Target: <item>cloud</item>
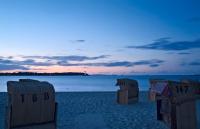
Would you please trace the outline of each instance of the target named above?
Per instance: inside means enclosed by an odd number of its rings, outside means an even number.
[[[127,46],[126,48],[144,49],[155,50],[173,51],[179,51],[192,49],[196,48],[200,48],[200,39],[195,40],[191,41],[170,41],[170,38],[161,38],[154,41],[154,42],[149,44],[138,46]]]
[[[113,67],[130,67],[135,66],[146,65],[150,67],[157,67],[161,65],[164,61],[163,60],[153,59],[151,60],[143,60],[134,62],[126,61],[109,62],[105,62],[93,63],[72,63],[64,62],[60,62],[59,65],[64,66],[98,66]]]
[[[181,52],[177,54],[182,55],[188,55],[192,53],[187,52]]]
[[[27,60],[20,61],[16,60],[11,60],[8,56],[8,59],[0,59],[0,70],[31,70],[30,67],[31,66],[50,66],[55,65],[55,64],[48,62],[37,62],[34,60],[29,59]]]
[[[7,59],[0,59],[0,64],[16,64],[12,62],[14,61]]]
[[[8,64],[0,64],[0,70],[30,70],[28,69],[30,68],[26,67],[20,65]]]
[[[109,57],[109,55],[103,55],[91,57],[86,56],[72,55],[70,56],[22,56],[23,58],[40,59],[52,60],[59,61],[79,61],[94,60],[101,59]]]
[[[153,67],[157,67],[161,65],[159,64],[151,64],[148,66]]]
[[[194,61],[190,62],[185,63],[187,62],[185,62],[181,63],[181,66],[200,66],[200,61]]]
[[[85,40],[76,40],[76,42],[85,42]]]
[[[190,62],[189,65],[194,66],[200,66],[200,61],[192,61],[194,62]]]
[[[28,60],[20,61],[13,61],[16,63],[22,65],[26,65],[39,66],[50,66],[55,65],[55,63],[49,62],[36,62],[35,60],[31,59],[26,59]]]
[[[36,66],[48,66],[55,65],[55,63],[47,62],[36,62],[35,60],[31,59],[29,59],[21,61],[16,60],[4,59],[0,59],[0,64],[11,65],[17,65],[15,64],[19,65],[23,65]]]
[[[39,71],[43,70],[47,70],[48,69],[40,68],[33,68],[30,70],[35,70]]]
[[[65,64],[70,61],[87,61],[100,59],[109,57],[107,56],[109,55],[103,55],[91,57],[85,56],[77,56],[73,55],[71,56],[21,56],[19,57],[23,59],[21,60],[15,60],[15,57],[10,58],[10,55],[9,57],[5,57],[1,56],[0,59],[0,70],[30,70],[30,67],[41,66],[55,66],[55,65],[59,66],[63,66],[63,64]],[[43,59],[43,61],[36,61],[39,59]],[[34,70],[34,68],[31,69]],[[77,64],[76,66],[78,66]]]
[[[36,66],[82,66],[87,67],[91,66],[115,67],[128,67],[139,66],[144,65],[142,66],[156,67],[160,66],[164,61],[162,60],[154,59],[148,60],[130,61],[119,61],[101,62],[94,62],[84,63],[78,62],[80,63],[74,63],[70,61],[83,61],[88,60],[86,61],[91,61],[108,57],[108,55],[101,55],[99,56],[90,57],[84,56],[19,56],[23,59],[21,60],[14,60],[16,57],[11,58],[11,59],[8,57],[4,57],[1,59],[0,60],[0,70],[17,70],[15,69],[22,70],[37,70],[38,67]],[[38,61],[38,60],[42,60],[43,61]]]
[[[200,17],[191,17],[193,18],[189,18],[188,21],[194,23],[200,23]]]
[[[70,40],[71,43],[83,43],[87,41],[83,39],[78,39],[80,40]]]

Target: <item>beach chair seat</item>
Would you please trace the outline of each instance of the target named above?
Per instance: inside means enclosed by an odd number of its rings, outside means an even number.
[[[55,129],[56,125],[56,123],[57,103],[55,101],[55,91],[53,85],[47,82],[42,82],[35,80],[25,79],[21,79],[18,81],[8,81],[7,83],[8,99],[8,104],[6,110],[6,129],[25,128],[34,128],[34,126],[43,126],[44,129],[46,127],[44,126],[50,127],[52,127],[48,129]]]

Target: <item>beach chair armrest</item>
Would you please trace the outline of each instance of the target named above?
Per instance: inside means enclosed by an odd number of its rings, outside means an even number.
[[[54,119],[55,125],[57,122],[57,114],[58,108],[58,104],[59,103],[55,102],[55,110]]]
[[[12,115],[11,117],[12,113],[12,106],[6,106],[5,120],[5,129],[10,129],[11,127],[11,119]]]

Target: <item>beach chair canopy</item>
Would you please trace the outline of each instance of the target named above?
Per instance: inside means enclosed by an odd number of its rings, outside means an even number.
[[[193,88],[194,86],[196,96],[200,99],[200,81],[196,80],[181,80],[181,82],[187,83],[191,85]]]
[[[135,80],[124,78],[120,79],[117,79],[116,87],[117,86],[126,86],[137,87],[138,86],[138,82]]]
[[[150,84],[151,84],[150,88],[150,92],[156,93],[158,95],[168,97],[180,97],[184,98],[183,97],[187,98],[191,97],[195,95],[195,88],[192,83],[181,82],[180,80],[180,82],[176,81],[164,80],[150,80]]]
[[[55,91],[53,85],[47,82],[42,82],[35,80],[25,79],[21,79],[18,81],[9,81],[7,82],[8,100],[8,109],[10,113],[10,126],[13,127],[28,125],[34,124],[38,124],[42,123],[51,122],[55,120],[55,112],[56,108],[55,103]]]

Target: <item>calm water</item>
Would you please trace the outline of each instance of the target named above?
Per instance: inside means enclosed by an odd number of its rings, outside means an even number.
[[[200,80],[200,76],[196,76],[178,75],[168,75],[146,76],[148,75],[142,76],[115,76],[109,75],[103,76],[97,75],[99,76],[94,75],[92,76],[0,76],[0,92],[5,92],[6,90],[6,82],[10,80],[14,81],[20,79],[34,79],[42,81],[47,81],[53,84],[55,88],[56,91],[115,91],[119,88],[115,86],[117,77],[118,78],[126,78],[135,79],[139,82],[139,86],[140,90],[148,90],[149,84],[148,80],[153,78],[156,79],[167,79],[174,80],[187,79]]]

